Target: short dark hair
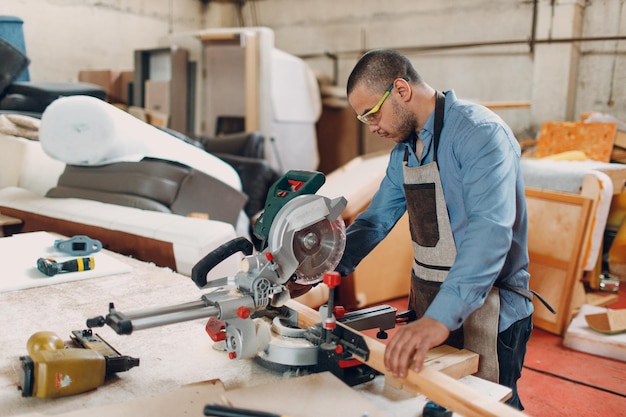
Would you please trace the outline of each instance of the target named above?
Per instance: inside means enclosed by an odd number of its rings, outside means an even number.
[[[394,79],[408,77],[411,82],[419,83],[423,82],[421,77],[414,68],[409,59],[405,56],[391,49],[375,49],[369,51],[362,55],[353,69],[347,81],[347,94],[349,95],[358,84],[365,83],[366,87],[372,90],[377,90],[384,91]]]

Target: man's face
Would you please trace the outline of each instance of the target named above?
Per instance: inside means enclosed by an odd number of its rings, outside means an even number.
[[[372,133],[377,133],[380,137],[390,139],[397,143],[402,142],[407,139],[410,134],[416,130],[417,123],[412,113],[403,106],[403,102],[399,101],[396,93],[392,85],[387,96],[374,93],[363,87],[358,87],[353,90],[348,98],[349,102],[358,115],[362,116],[358,119],[365,122]]]

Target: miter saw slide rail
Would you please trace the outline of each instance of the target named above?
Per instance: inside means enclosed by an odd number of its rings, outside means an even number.
[[[109,303],[109,313],[106,317],[98,316],[87,320],[86,324],[88,328],[101,327],[107,325],[113,329],[117,334],[124,335],[128,335],[135,331],[197,319],[211,317],[220,315],[217,307],[209,305],[203,298],[197,301],[170,306],[140,310],[128,313],[123,313],[115,309],[114,304]]]

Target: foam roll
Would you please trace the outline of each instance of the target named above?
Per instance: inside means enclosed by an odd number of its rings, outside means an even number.
[[[178,162],[198,170],[216,178],[236,189],[241,190],[241,181],[238,174],[233,167],[211,154],[150,125],[106,102],[90,96],[70,96],[57,99],[48,106],[42,115],[40,130],[40,141],[45,152],[53,158],[72,165],[91,166],[104,165],[117,162],[135,162],[147,157],[155,158]]]

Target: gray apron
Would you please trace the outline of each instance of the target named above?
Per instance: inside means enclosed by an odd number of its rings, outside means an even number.
[[[409,303],[409,308],[414,310],[417,318],[421,318],[437,294],[441,283],[445,280],[456,257],[456,249],[440,178],[437,162],[437,151],[440,133],[443,126],[443,119],[445,96],[437,91],[435,115],[435,130],[433,140],[434,151],[433,162],[419,167],[408,167],[408,149],[403,164],[404,184],[414,256]],[[478,376],[496,383],[500,381],[497,349],[498,327],[500,306],[499,289],[493,287],[481,308],[471,314],[460,329],[451,333],[445,343],[458,348],[465,348],[480,355]]]

